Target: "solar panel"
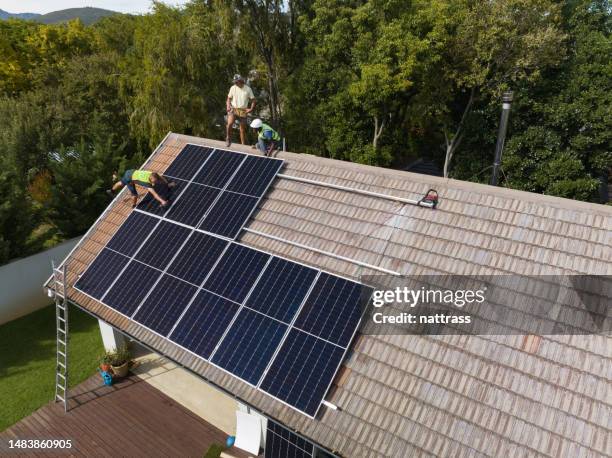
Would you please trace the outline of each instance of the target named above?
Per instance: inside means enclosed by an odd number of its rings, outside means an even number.
[[[355,329],[361,318],[363,310],[364,299],[369,299],[372,290],[357,283],[326,273],[322,273],[315,284],[295,323],[295,327],[342,346],[347,346],[350,342]]]
[[[114,309],[127,316],[131,316],[149,291],[160,276],[161,272],[148,266],[136,261],[131,261],[123,272],[114,284],[101,299],[102,302]]]
[[[213,150],[210,148],[189,144],[184,147],[164,173],[165,176],[182,179],[189,181],[206,161],[211,154]]]
[[[243,308],[230,328],[212,358],[212,362],[216,364],[251,384],[256,386],[279,344],[287,328],[285,324],[248,309]]]
[[[169,201],[170,205],[165,207],[161,206],[159,202],[153,197],[151,193],[147,192],[143,199],[138,203],[137,208],[142,211],[155,215],[162,216],[171,208],[176,200],[180,197],[181,193],[187,184],[187,181],[175,179],[169,179],[169,182],[174,184],[170,189]]]
[[[296,329],[291,329],[260,386],[262,390],[281,400],[314,417],[325,395],[344,356],[345,349],[336,345],[332,344]]]
[[[75,287],[79,289],[95,299],[100,299],[122,270],[129,261],[129,258],[105,248],[95,259],[78,281],[76,282]]]
[[[166,171],[177,183],[169,209],[162,209],[145,197],[136,211],[131,214],[77,282],[75,287],[140,324],[306,414],[314,417],[334,377],[360,322],[362,314],[361,302],[371,294],[371,289],[345,279],[229,241],[237,236],[282,165],[282,161],[226,151],[187,146]]]
[[[220,259],[218,263],[203,286],[206,289],[238,303],[242,303],[250,289],[251,289],[267,262],[270,256],[261,252],[236,244],[231,244]]]
[[[200,229],[226,237],[231,239],[235,239],[254,210],[259,200],[255,197],[225,191],[214,205],[199,227]]]
[[[208,359],[219,342],[239,308],[238,304],[201,289],[196,297],[176,326],[169,337],[172,341],[203,358]]]
[[[127,218],[108,243],[107,247],[113,250],[121,253],[129,257],[133,255],[141,244],[149,235],[159,222],[156,218],[137,212],[133,212]]]
[[[161,270],[165,270],[171,260],[179,250],[191,232],[191,229],[176,225],[166,221],[162,221],[155,229],[147,240],[142,246],[135,257],[136,260]]]
[[[202,283],[216,262],[227,245],[228,242],[213,236],[197,232],[194,232],[190,238],[178,254],[168,269],[168,273],[191,283],[199,285]]]
[[[264,195],[270,184],[282,166],[284,161],[281,160],[249,155],[245,160],[236,174],[227,187],[227,190],[259,197]]]
[[[316,270],[284,259],[273,257],[246,302],[247,307],[286,323],[290,323],[310,288],[317,274]]]
[[[314,448],[313,444],[309,442],[268,418],[267,425],[265,448],[265,458],[314,458]]]
[[[163,275],[149,295],[136,312],[133,319],[161,335],[166,336],[197,292],[197,287],[194,286],[168,275]]]
[[[191,226],[196,226],[201,219],[220,193],[218,189],[194,183],[191,183],[181,195],[177,202],[174,203],[166,216],[169,219]]]
[[[215,150],[202,169],[195,177],[193,181],[197,183],[219,188],[224,188],[228,181],[232,176],[245,158],[247,155],[224,150]]]

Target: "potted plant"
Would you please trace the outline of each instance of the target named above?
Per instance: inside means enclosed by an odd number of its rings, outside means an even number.
[[[131,357],[131,355],[127,345],[123,345],[111,353],[111,359],[110,363],[114,375],[118,377],[125,377],[128,372],[129,364]]]
[[[111,365],[113,354],[115,352],[106,351],[100,358],[100,367],[101,371],[106,372],[110,372]]]

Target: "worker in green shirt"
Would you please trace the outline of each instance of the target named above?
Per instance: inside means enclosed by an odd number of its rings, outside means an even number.
[[[138,170],[130,169],[125,172],[120,180],[114,184],[112,188],[106,191],[111,196],[123,188],[125,185],[131,193],[132,207],[136,207],[138,196],[136,185],[142,186],[159,202],[162,207],[166,207],[169,204],[170,190],[175,184],[167,181],[161,174],[144,170]],[[117,179],[115,174],[112,179]]]
[[[262,120],[258,118],[251,122],[250,126],[258,132],[258,140],[256,147],[267,156],[269,155],[277,148],[281,138],[279,134],[273,129],[269,125],[265,124]]]

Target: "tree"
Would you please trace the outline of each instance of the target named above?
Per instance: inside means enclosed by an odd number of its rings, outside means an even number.
[[[53,178],[53,184],[49,203],[48,218],[57,228],[62,236],[67,238],[76,236],[85,232],[109,203],[108,195],[103,191],[111,186],[111,178],[113,171],[125,169],[127,159],[109,143],[105,144],[90,144],[82,143],[74,147],[64,148],[51,155],[49,165]]]
[[[254,52],[263,64],[265,71],[261,73],[267,84],[267,102],[272,122],[279,126],[282,119],[282,107],[281,82],[293,73],[302,60],[301,48],[304,43],[304,37],[300,32],[298,21],[299,16],[308,12],[310,1],[298,0],[234,0],[234,6],[238,10],[242,22],[241,33],[243,42],[250,43]]]
[[[551,1],[529,0],[510,0],[487,2],[462,2],[452,9],[451,21],[453,32],[448,37],[443,58],[428,77],[424,92],[430,114],[440,119],[440,126],[443,134],[445,154],[444,165],[444,176],[448,176],[453,157],[464,138],[466,124],[474,106],[479,100],[500,97],[503,91],[523,80],[534,81],[541,77],[542,70],[559,65],[563,56],[563,41],[565,37],[559,28],[560,10],[559,5]],[[430,97],[434,97],[438,100],[433,103]]]

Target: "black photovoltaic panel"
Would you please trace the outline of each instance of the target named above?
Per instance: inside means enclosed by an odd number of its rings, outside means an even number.
[[[273,257],[258,282],[245,305],[253,309],[286,323],[290,323],[306,295],[317,274],[316,270],[284,259]]]
[[[267,427],[264,458],[313,458],[314,445],[292,432],[273,421],[269,419],[267,421]]]
[[[235,315],[240,305],[206,291],[201,290],[170,336],[171,340],[203,358],[208,359]]]
[[[197,291],[196,287],[168,275],[164,275],[153,289],[150,294],[140,307],[134,316],[134,320],[144,325],[150,329],[164,336],[168,334]]]
[[[364,303],[370,297],[371,289],[360,284],[326,273],[321,273],[295,323],[295,327],[344,347],[348,346],[362,315]]]
[[[164,175],[189,181],[193,177],[200,167],[206,160],[213,151],[211,148],[193,145],[186,145],[164,173]]]
[[[187,183],[186,181],[175,179],[167,178],[169,182],[175,184],[170,188],[169,205],[165,207],[161,206],[159,202],[148,192],[146,194],[144,198],[138,203],[137,208],[148,213],[160,216],[163,216],[167,211],[173,207],[176,200]]]
[[[137,212],[132,214],[78,281],[75,287],[192,352],[311,416],[315,415],[329,387],[361,318],[361,301],[371,290],[355,283],[201,232],[208,232],[232,239],[236,237],[283,162],[226,151],[214,151],[198,147],[186,147],[165,174],[177,182],[169,209],[162,209],[148,198],[142,201]]]
[[[261,252],[236,244],[230,244],[209,277],[204,284],[204,289],[206,289],[238,303],[242,303],[248,292],[254,284],[256,280],[270,256]]]
[[[105,304],[128,316],[132,315],[146,295],[160,276],[161,272],[136,261],[131,261],[124,272],[120,275],[116,282],[101,300]]]
[[[284,161],[257,156],[249,155],[242,164],[236,175],[229,183],[227,190],[259,197],[263,195],[283,164]]]
[[[194,284],[200,285],[212,268],[229,242],[223,240],[216,237],[198,232],[194,232],[190,238],[181,250],[168,269],[168,273]]]
[[[221,191],[218,189],[194,183],[191,183],[176,202],[172,206],[169,212],[167,213],[166,218],[191,226],[196,226],[201,219],[212,204]]]
[[[253,385],[257,385],[260,378],[277,348],[287,328],[284,324],[243,307],[235,321],[229,329],[221,344],[213,356],[212,362],[216,364]]]
[[[295,329],[291,329],[260,386],[262,390],[308,414],[314,417],[325,395],[342,360],[345,350],[342,348]]]
[[[121,271],[130,260],[122,255],[104,248],[87,269],[84,275],[76,282],[75,287],[86,293],[96,299],[100,299]]]
[[[159,223],[159,219],[137,212],[132,212],[117,231],[106,246],[111,249],[119,252],[129,257],[133,255],[141,244],[151,232],[155,226]]]
[[[193,181],[202,184],[219,188],[224,188],[227,183],[245,157],[245,155],[229,151],[221,150],[215,150],[200,172],[193,179]]]
[[[135,257],[137,260],[161,270],[165,269],[170,261],[178,251],[192,230],[163,220],[144,244]]]
[[[198,228],[213,233],[232,239],[235,239],[250,216],[258,202],[257,197],[247,196],[242,194],[238,194],[225,191],[213,206],[208,214]]]

